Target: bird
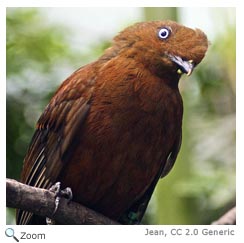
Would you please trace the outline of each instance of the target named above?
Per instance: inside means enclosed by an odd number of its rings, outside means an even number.
[[[72,200],[98,212],[122,224],[140,224],[158,181],[167,175],[174,165],[181,145],[182,133],[183,102],[178,85],[182,74],[189,76],[204,57],[207,51],[209,43],[206,34],[199,29],[192,29],[170,20],[158,20],[136,23],[124,29],[115,36],[111,44],[97,60],[78,69],[65,80],[56,91],[37,122],[35,131],[26,154],[21,174],[21,182],[31,186],[48,189],[56,182],[60,182],[63,187],[70,187],[73,194]],[[16,217],[17,224],[46,224],[45,218],[23,210],[18,210]]]

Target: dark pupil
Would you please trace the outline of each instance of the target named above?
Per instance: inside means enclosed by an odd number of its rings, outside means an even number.
[[[163,37],[167,36],[167,31],[165,30],[161,32],[161,36]]]

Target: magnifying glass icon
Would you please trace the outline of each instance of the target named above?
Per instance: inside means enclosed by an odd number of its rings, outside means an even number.
[[[5,231],[5,235],[8,237],[13,237],[18,243],[19,241],[14,235],[14,230],[11,228],[7,228]]]

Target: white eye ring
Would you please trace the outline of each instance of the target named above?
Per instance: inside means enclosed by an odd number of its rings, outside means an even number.
[[[172,31],[168,28],[165,27],[161,28],[158,32],[158,37],[161,39],[167,39],[169,36],[171,32]]]

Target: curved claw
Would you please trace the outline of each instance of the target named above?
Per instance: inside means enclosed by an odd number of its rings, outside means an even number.
[[[73,196],[73,195],[72,191],[70,187],[64,188],[66,189],[61,190],[61,184],[60,182],[56,182],[54,185],[53,184],[49,190],[55,194],[55,207],[53,212],[52,215],[53,217],[56,212],[58,208],[61,197],[67,198],[68,199],[68,203],[72,200]],[[55,221],[47,217],[46,220],[47,224],[55,224]]]

